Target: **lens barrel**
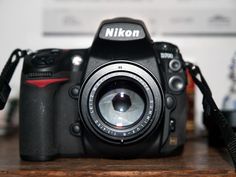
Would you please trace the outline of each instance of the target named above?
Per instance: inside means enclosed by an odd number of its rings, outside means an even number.
[[[140,66],[132,63],[121,62],[119,63],[111,63],[100,68],[90,75],[83,85],[79,100],[79,108],[81,111],[81,115],[82,119],[88,128],[98,137],[113,143],[129,143],[140,140],[149,134],[156,127],[160,121],[161,115],[163,108],[163,94],[159,83],[150,73]]]

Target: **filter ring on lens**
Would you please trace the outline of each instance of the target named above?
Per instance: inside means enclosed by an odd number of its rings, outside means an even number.
[[[81,116],[84,123],[95,135],[104,140],[113,143],[129,143],[137,141],[141,139],[151,132],[153,129],[158,127],[163,109],[163,94],[159,83],[155,79],[152,75],[142,68],[132,64],[125,62],[120,63],[113,63],[109,65],[100,68],[90,75],[82,87],[82,91],[79,100],[79,104],[81,112]],[[143,90],[144,95],[143,96],[146,100],[144,113],[138,121],[133,124],[129,127],[122,129],[108,125],[104,120],[97,110],[97,97],[104,83],[109,82],[112,80],[120,80],[128,80],[137,84],[137,88],[138,87]],[[135,73],[132,71],[136,71],[138,75]]]

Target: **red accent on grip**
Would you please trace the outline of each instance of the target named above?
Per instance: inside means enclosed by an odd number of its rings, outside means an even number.
[[[55,79],[51,79],[35,80],[26,80],[25,83],[35,86],[39,88],[43,88],[49,85],[50,84],[58,83],[67,81],[68,80],[70,79],[68,78],[53,78]]]

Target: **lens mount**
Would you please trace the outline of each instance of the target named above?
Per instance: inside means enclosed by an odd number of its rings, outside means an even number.
[[[83,122],[96,136],[112,143],[130,143],[139,140],[147,135],[155,128],[156,128],[160,120],[163,107],[163,96],[160,85],[151,74],[141,67],[130,63],[118,62],[120,63],[111,63],[98,69],[88,77],[83,85],[79,100],[79,104]]]

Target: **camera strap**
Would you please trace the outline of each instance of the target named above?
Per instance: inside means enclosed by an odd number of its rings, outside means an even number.
[[[2,71],[0,78],[0,110],[4,109],[6,103],[8,99],[11,89],[11,88],[9,85],[9,83],[19,62],[21,58],[23,58],[28,54],[28,50],[15,49],[10,56]]]
[[[226,119],[217,106],[213,98],[212,99],[212,94],[210,89],[204,77],[203,76],[199,67],[189,62],[185,62],[185,67],[188,69],[191,76],[193,80],[200,90],[203,95],[203,101],[202,101],[204,112],[204,118],[208,117],[209,118],[210,116],[210,120],[214,121],[214,122],[218,127],[222,136],[227,150],[232,159],[234,166],[235,170],[236,168],[236,137],[232,128]]]

